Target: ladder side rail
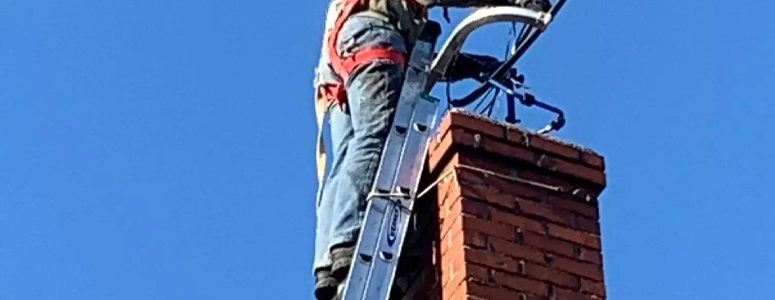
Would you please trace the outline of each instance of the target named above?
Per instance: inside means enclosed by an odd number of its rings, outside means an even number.
[[[396,211],[395,205],[399,205],[397,210],[403,214],[407,210],[401,206],[400,201],[391,199],[395,191],[395,180],[399,172],[398,167],[404,152],[407,135],[411,134],[409,126],[414,114],[415,105],[420,97],[430,63],[435,40],[438,33],[428,45],[424,45],[424,41],[420,40],[412,52],[391,130],[380,162],[372,191],[368,197],[366,217],[356,247],[354,262],[349,272],[345,287],[343,300],[357,300],[367,299],[366,289],[372,286],[381,289],[381,285],[372,283],[375,268],[379,270],[392,269],[391,275],[395,270],[395,264],[391,261],[398,261],[397,253],[388,258],[384,255],[389,248],[395,247],[399,231],[405,231],[400,225],[391,223],[397,214],[387,215],[388,212]],[[385,229],[391,230],[393,235],[391,243],[386,243],[384,236]],[[390,274],[382,274],[383,278]],[[400,236],[402,242],[404,236]]]
[[[436,36],[431,36],[420,40],[415,46],[414,51],[418,59],[422,59],[419,66],[422,71],[411,86],[404,87],[413,89],[414,99],[415,104],[404,148],[401,153],[397,176],[397,180],[394,185],[393,194],[390,198],[392,209],[386,218],[379,239],[378,260],[375,260],[366,291],[364,300],[387,300],[390,294],[413,207],[413,202],[419,182],[402,182],[402,178],[419,178],[423,165],[416,160],[426,157],[419,152],[424,149],[430,139],[428,134],[427,121],[435,116],[437,100],[428,101],[428,97],[421,92],[428,75],[427,71],[430,65],[434,50]],[[416,130],[424,126],[423,130]]]

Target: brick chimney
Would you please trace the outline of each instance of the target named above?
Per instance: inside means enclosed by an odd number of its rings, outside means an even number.
[[[461,111],[453,111],[444,116],[435,139],[430,145],[427,171],[422,186],[433,186],[417,203],[418,219],[413,247],[419,251],[419,263],[412,263],[408,289],[402,300],[541,300],[545,299],[560,300],[606,299],[597,198],[606,185],[604,159],[593,151],[549,137],[538,135],[512,125],[500,123]]]

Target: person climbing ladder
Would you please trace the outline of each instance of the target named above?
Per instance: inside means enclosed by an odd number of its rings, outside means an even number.
[[[319,185],[316,204],[317,222],[313,268],[315,283],[315,297],[319,300],[329,300],[342,296],[337,291],[345,282],[353,257],[366,206],[366,199],[373,183],[404,81],[405,64],[423,26],[427,21],[427,10],[434,7],[519,6],[542,12],[548,11],[551,4],[546,0],[332,0],[328,10],[322,49],[315,75],[315,103],[318,128],[317,162]],[[329,120],[332,158],[330,170],[326,170],[326,149],[322,137],[322,124],[327,114]]]

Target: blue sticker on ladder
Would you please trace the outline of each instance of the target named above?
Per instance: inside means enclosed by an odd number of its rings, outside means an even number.
[[[400,204],[394,204],[391,212],[390,219],[390,225],[387,232],[387,242],[388,246],[392,247],[395,242],[397,238],[397,234],[400,218]]]

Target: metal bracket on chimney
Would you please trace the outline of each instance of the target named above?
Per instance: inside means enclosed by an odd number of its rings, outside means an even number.
[[[560,0],[555,3],[550,11],[546,13],[537,12],[527,9],[515,7],[497,7],[485,8],[477,10],[462,21],[456,28],[432,63],[429,79],[426,85],[426,92],[430,90],[437,82],[443,80],[457,60],[467,54],[459,53],[464,41],[475,30],[485,25],[499,22],[522,23],[524,26],[520,35],[515,39],[511,55],[508,59],[496,63],[484,62],[469,77],[478,81],[480,85],[464,97],[457,99],[448,98],[449,106],[454,107],[465,107],[495,91],[495,96],[485,107],[489,107],[491,113],[498,95],[502,92],[506,94],[507,115],[505,119],[507,123],[516,124],[522,122],[516,116],[516,102],[528,107],[538,107],[556,114],[556,118],[537,132],[543,134],[560,130],[566,123],[563,111],[556,107],[537,100],[533,94],[522,91],[529,89],[524,83],[525,79],[524,75],[518,74],[514,67],[519,59],[548,27],[567,0]]]

